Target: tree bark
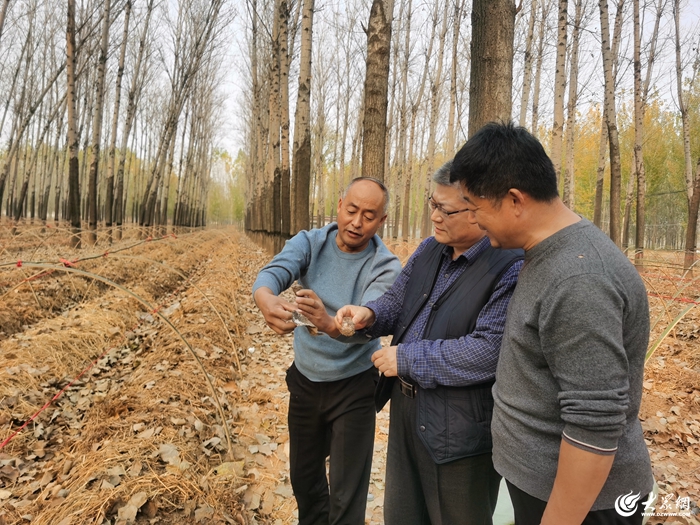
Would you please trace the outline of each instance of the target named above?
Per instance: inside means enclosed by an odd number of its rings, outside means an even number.
[[[431,178],[435,165],[435,148],[437,127],[439,110],[441,100],[442,74],[445,41],[447,30],[447,8],[444,8],[443,13],[442,27],[439,36],[438,54],[436,71],[431,84],[430,92],[431,96],[430,101],[430,113],[427,155],[427,173],[425,179],[422,212],[423,222],[422,220],[421,236],[424,238],[430,235],[431,228],[430,213],[428,205],[428,199],[430,195]],[[434,24],[433,35],[437,27],[437,19],[438,13],[437,8],[434,17]],[[431,44],[429,50],[430,55],[432,50],[432,41],[433,37],[431,37]],[[438,2],[436,6],[442,5]]]
[[[507,121],[511,119],[515,15],[517,9],[513,0],[473,0],[472,15],[471,66],[470,76],[468,133],[469,138],[484,125],[490,121],[499,120]]]
[[[67,0],[66,62],[67,86],[68,146],[69,150],[68,185],[68,217],[72,228],[71,245],[75,248],[80,248],[81,244],[80,231],[81,226],[78,145],[75,84],[76,47],[75,30],[75,0]]]
[[[396,157],[397,161],[397,182],[394,194],[395,218],[395,237],[398,238],[399,223],[403,202],[407,202],[410,195],[410,182],[411,176],[410,159],[413,155],[407,152],[408,130],[409,126],[408,87],[408,75],[410,67],[411,44],[410,46],[411,25],[413,14],[413,6],[412,1],[408,0],[405,16],[399,18],[405,20],[405,24],[399,32],[404,31],[403,57],[401,67],[401,97],[399,105],[399,116],[398,145]],[[408,239],[409,225],[409,218],[408,213],[410,208],[405,206],[401,228],[404,241]],[[421,81],[421,89],[418,93],[422,93],[422,87],[426,77],[422,76]],[[409,146],[409,150],[412,150],[412,141]],[[426,56],[426,69],[428,60]]]
[[[537,54],[535,62],[535,74],[533,90],[533,95],[531,119],[531,130],[534,135],[538,137],[539,131],[539,112],[540,90],[542,71],[542,67],[545,50],[545,35],[547,31],[547,21],[553,0],[543,0],[541,14],[538,35],[538,43]]]
[[[610,35],[608,15],[608,5],[607,0],[599,0],[599,6],[602,38],[601,42],[605,82],[605,110],[610,156],[610,170],[611,174],[610,191],[610,225],[609,234],[611,239],[616,245],[621,246],[620,230],[621,168],[619,142],[615,102],[615,88],[613,72],[613,54],[610,48]],[[618,9],[622,9],[622,0],[618,5]]]
[[[127,0],[125,5],[124,22],[124,26],[120,51],[115,90],[115,97],[112,121],[110,144],[108,156],[108,170],[106,182],[105,211],[105,225],[108,230],[108,238],[111,243],[111,228],[113,220],[114,210],[114,179],[116,159],[116,147],[119,113],[121,98],[121,88],[125,64],[125,58],[129,32],[129,28],[132,0]]]
[[[697,235],[697,230],[698,214],[700,206],[700,159],[698,159],[695,176],[693,193],[689,203],[688,212],[688,222],[686,232],[685,247],[684,268],[690,277],[693,275],[693,269],[696,261]]]
[[[554,86],[554,102],[552,131],[551,154],[551,158],[558,181],[562,182],[562,160],[564,121],[564,96],[566,89],[566,68],[568,0],[559,0],[558,7],[557,53],[556,58]],[[564,190],[564,203],[569,206],[568,192]]]
[[[527,112],[531,88],[533,55],[532,50],[534,38],[534,30],[537,11],[537,0],[532,0],[530,8],[530,13],[526,40],[524,61],[523,84],[520,107],[519,125],[526,127]]]
[[[116,184],[114,202],[114,222],[116,226],[116,240],[121,239],[121,229],[124,219],[126,202],[124,184],[124,174],[128,141],[131,134],[137,106],[137,102],[144,79],[141,74],[143,59],[145,53],[149,27],[155,0],[148,0],[143,29],[140,37],[138,53],[134,67],[131,84],[127,99],[126,117],[123,125],[116,176]]]
[[[576,115],[578,99],[578,82],[579,54],[581,27],[583,20],[583,0],[576,0],[575,7],[574,23],[572,31],[572,39],[570,63],[569,89],[567,107],[566,140],[566,166],[563,192],[564,202],[570,209],[575,210],[575,174],[574,157],[576,128]]]
[[[367,30],[367,47],[366,74],[364,88],[364,110],[362,152],[362,175],[375,178],[383,182],[384,176],[386,147],[388,94],[391,38],[393,10],[393,0],[373,0]]]
[[[311,177],[311,145],[310,120],[311,67],[314,0],[303,0],[300,59],[297,104],[296,103],[292,163],[292,184],[291,188],[292,200],[291,236],[302,230],[309,229],[309,201]]]
[[[92,156],[88,179],[88,242],[93,245],[97,243],[97,184],[102,134],[102,125],[104,105],[106,69],[108,54],[111,0],[104,0],[100,53],[98,61],[96,86],[95,91],[95,104],[92,128]]]
[[[290,56],[289,33],[289,5],[287,0],[282,0],[280,4],[279,26],[280,56],[280,126],[281,132],[280,141],[281,155],[280,178],[280,207],[279,212],[281,216],[280,233],[281,241],[288,238],[291,224],[291,207],[290,152],[290,139],[289,135],[290,127],[289,102],[289,74],[291,57]]]
[[[456,148],[456,127],[455,122],[457,110],[457,82],[458,68],[462,66],[459,62],[459,57],[458,53],[459,47],[459,38],[464,5],[464,0],[455,0],[452,40],[451,68],[450,81],[450,97],[448,115],[448,121],[446,145],[446,151],[448,156],[452,156]]]
[[[640,270],[644,265],[644,253],[646,218],[645,214],[646,208],[645,202],[646,194],[646,176],[643,151],[644,133],[644,115],[651,79],[653,66],[656,56],[656,47],[658,39],[659,29],[665,0],[659,0],[656,9],[656,15],[654,27],[650,41],[650,49],[647,64],[646,77],[642,86],[641,73],[641,31],[639,17],[639,0],[634,0],[634,34],[635,44],[634,68],[635,82],[634,86],[635,94],[635,134],[634,157],[637,180],[636,214],[635,255],[635,263]]]

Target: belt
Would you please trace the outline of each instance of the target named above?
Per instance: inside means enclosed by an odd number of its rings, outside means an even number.
[[[407,397],[412,399],[416,397],[417,391],[417,386],[413,384],[410,380],[405,379],[398,375],[399,387],[402,394]]]

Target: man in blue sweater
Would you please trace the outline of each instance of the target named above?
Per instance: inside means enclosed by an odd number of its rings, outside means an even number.
[[[376,233],[385,220],[389,196],[386,188],[379,180],[359,177],[351,182],[338,203],[337,222],[318,229],[300,232],[286,243],[284,248],[259,274],[253,286],[254,298],[268,325],[279,334],[294,332],[294,361],[288,371],[286,379],[289,390],[290,478],[298,506],[299,525],[363,525],[373,450],[375,423],[373,395],[378,376],[371,362],[371,354],[380,347],[380,342],[359,334],[349,338],[341,335],[334,322],[335,312],[345,304],[363,304],[380,296],[387,290],[401,270],[400,262],[385,246]],[[296,327],[292,317],[295,311],[303,313],[322,333],[315,337],[304,327]],[[303,286],[294,305],[279,297],[296,279]],[[325,460],[330,454],[330,496]]]
[[[390,289],[381,297],[362,306],[346,306],[336,314],[336,323],[350,315],[356,327],[375,337],[390,334],[394,336],[390,346],[375,352],[371,360],[383,374],[376,397],[378,411],[391,396],[391,409],[384,507],[385,525],[491,525],[497,498],[500,479],[492,464],[490,425],[493,402],[491,393],[508,303],[515,287],[522,262],[522,252],[493,249],[483,231],[465,219],[466,210],[459,185],[450,182],[450,162],[432,176],[436,185],[429,201],[435,234],[420,244]]]

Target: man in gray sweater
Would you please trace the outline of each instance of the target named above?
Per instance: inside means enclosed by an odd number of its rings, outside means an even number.
[[[462,182],[469,219],[486,231],[494,247],[525,249],[525,263],[508,310],[494,389],[495,404],[492,425],[494,466],[507,481],[518,525],[639,524],[653,483],[650,462],[638,416],[649,331],[649,314],[645,286],[630,262],[601,230],[567,208],[558,197],[554,167],[538,141],[522,127],[492,122],[477,132],[458,152],[453,162],[452,179]]]

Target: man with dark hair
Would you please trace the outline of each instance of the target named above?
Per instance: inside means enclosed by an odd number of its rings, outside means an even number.
[[[451,179],[462,183],[468,218],[486,232],[494,246],[525,249],[525,263],[509,307],[494,389],[493,453],[495,469],[507,480],[517,525],[641,524],[645,497],[653,487],[650,461],[638,416],[641,399],[644,362],[649,336],[649,315],[646,290],[636,270],[618,248],[599,229],[567,208],[557,196],[555,169],[540,143],[527,131],[510,123],[489,123],[472,137],[455,156]]]
[[[253,286],[253,296],[268,325],[279,334],[294,332],[294,361],[287,372],[286,380],[289,390],[290,478],[297,503],[299,525],[364,525],[375,429],[374,390],[378,378],[370,359],[373,352],[380,347],[379,340],[371,341],[365,336],[341,337],[333,319],[337,309],[346,304],[363,304],[382,295],[394,281],[401,269],[401,263],[386,247],[375,233],[385,220],[388,194],[385,186],[379,180],[363,177],[352,181],[338,202],[337,221],[322,228],[298,232],[259,274]],[[323,333],[315,336],[302,326],[297,327],[292,316],[301,312]],[[297,279],[304,289],[296,292],[296,305],[277,296],[291,286]],[[325,459],[330,455],[330,495]]]
[[[522,251],[493,250],[483,231],[466,221],[460,186],[450,182],[450,162],[434,174],[435,187],[429,201],[435,234],[420,244],[393,285],[384,295],[362,307],[346,306],[338,311],[335,322],[340,325],[345,317],[352,317],[355,327],[374,337],[393,333],[391,345],[374,353],[371,360],[383,375],[377,391],[377,411],[391,398],[391,407],[384,507],[385,525],[491,525],[501,478],[493,468],[489,427],[493,405],[491,393],[507,306],[522,265]]]

